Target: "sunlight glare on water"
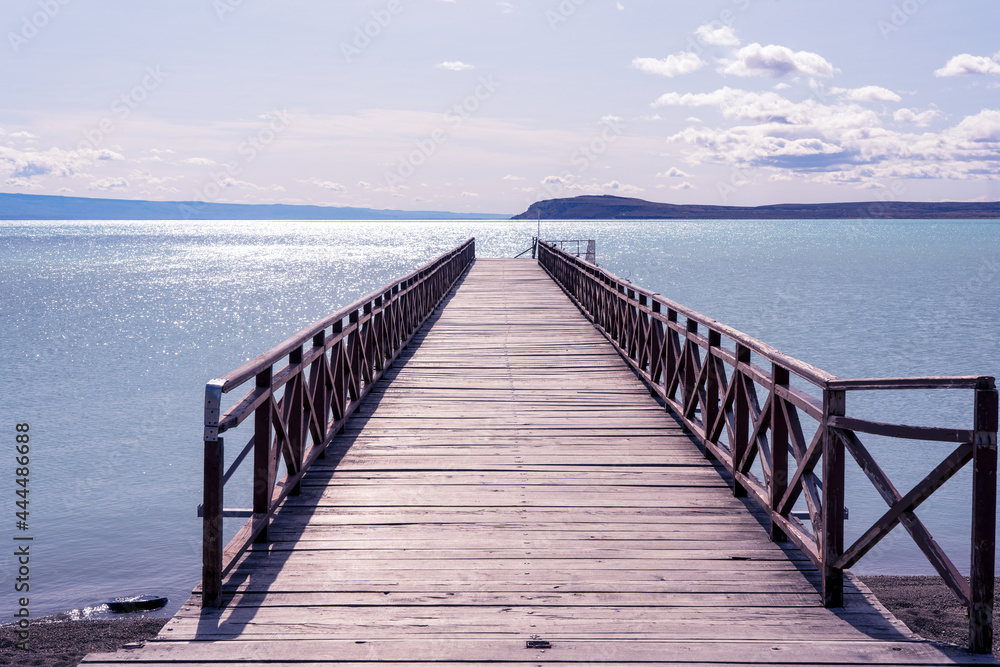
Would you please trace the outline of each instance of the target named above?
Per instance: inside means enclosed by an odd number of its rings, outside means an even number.
[[[33,614],[54,613],[96,606],[114,597],[149,593],[169,596],[174,611],[198,581],[200,563],[200,524],[194,513],[201,494],[203,392],[205,383],[279,343],[295,332],[475,235],[478,257],[513,256],[529,247],[536,221],[332,222],[242,221],[240,222],[11,222],[0,227],[0,251],[4,424],[30,422],[32,439],[31,503]],[[609,270],[842,377],[1000,373],[1000,226],[993,222],[909,221],[542,221],[543,238],[597,239],[597,261]],[[904,396],[851,397],[851,406],[873,418],[968,427],[972,395],[911,392]],[[968,489],[959,478],[942,489],[921,512],[936,535],[967,529]],[[937,455],[922,445],[873,444],[888,472],[907,489],[927,471],[919,463]],[[885,547],[869,555],[855,570],[930,573],[925,560],[894,533]],[[848,530],[885,508],[880,499],[858,482]],[[958,543],[955,560],[966,569],[968,544]],[[2,597],[0,615],[12,612],[10,596]],[[12,558],[5,554],[0,569],[11,573]]]

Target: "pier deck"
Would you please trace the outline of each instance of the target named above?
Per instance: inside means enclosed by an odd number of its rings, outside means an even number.
[[[391,662],[407,664],[564,663],[632,665],[759,664],[996,664],[991,658],[917,639],[849,578],[843,609],[826,609],[819,593],[820,573],[796,547],[771,542],[765,517],[750,503],[734,497],[723,467],[706,459],[695,441],[650,393],[612,347],[537,264],[529,260],[480,259],[378,385],[322,459],[311,465],[299,495],[286,498],[269,531],[270,544],[255,545],[223,581],[224,608],[202,610],[197,592],[154,640],[141,649],[87,657],[85,665],[168,662],[271,665],[329,662],[351,665]]]

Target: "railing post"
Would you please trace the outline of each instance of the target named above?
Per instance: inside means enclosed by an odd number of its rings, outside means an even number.
[[[627,303],[624,298],[625,288],[621,283],[615,283],[616,293],[615,299],[614,318],[612,324],[614,328],[613,336],[620,348],[625,349],[627,344],[627,331],[626,327],[627,319]]]
[[[372,354],[374,358],[372,360],[375,371],[379,371],[383,370],[385,357],[391,355],[391,350],[387,343],[387,338],[385,330],[385,312],[383,307],[385,302],[383,296],[379,296],[374,299],[374,314],[371,320],[373,327],[373,347]]]
[[[704,363],[708,366],[705,370],[705,403],[701,408],[701,415],[705,425],[705,458],[711,461],[715,461],[715,456],[706,444],[712,439],[712,428],[719,416],[719,378],[715,371],[716,369],[714,350],[722,345],[722,334],[709,328],[708,333],[708,349],[705,353],[705,359]]]
[[[330,412],[330,390],[327,386],[324,378],[320,376],[321,363],[325,363],[325,353],[313,362],[310,377],[313,383],[311,398],[313,406],[317,413],[318,422],[326,425]],[[324,348],[326,341],[325,330],[320,330],[313,338],[312,343],[314,348]],[[326,459],[325,449],[322,449],[316,458]]]
[[[361,356],[361,369],[362,373],[359,380],[359,388],[362,380],[366,385],[372,382],[373,374],[376,338],[376,318],[372,315],[373,311],[373,303],[370,301],[363,305],[363,314],[367,318],[362,331],[362,327],[359,327],[359,331],[361,344],[360,352]],[[439,271],[437,275],[441,275]]]
[[[788,388],[790,378],[789,371],[776,364],[772,364],[771,425],[771,457],[772,461],[769,494],[771,521],[771,540],[777,542],[787,541],[787,536],[774,519],[774,514],[778,513],[781,500],[784,496],[788,484],[789,432],[783,409],[784,399],[778,395],[778,387]]]
[[[307,439],[303,431],[305,426],[304,411],[305,400],[303,394],[305,390],[305,374],[304,369],[300,369],[296,376],[286,387],[286,401],[290,401],[288,413],[287,435],[289,439],[289,448],[296,466],[300,471],[304,460],[304,445]],[[289,352],[289,365],[301,365],[304,351],[301,345]],[[290,495],[301,495],[301,482],[296,483],[290,492]]]
[[[970,631],[969,650],[974,653],[988,654],[992,652],[995,575],[995,545],[997,473],[998,393],[992,381],[975,390],[975,401],[972,506],[972,519],[970,585],[971,589],[969,616]]]
[[[339,421],[344,415],[346,407],[348,391],[347,368],[347,357],[345,340],[341,338],[330,350],[330,361],[333,384],[330,399],[331,412],[334,421]],[[331,337],[337,337],[343,333],[343,320],[339,319],[332,324],[331,331]],[[340,432],[344,432],[342,426]]]
[[[640,312],[638,305],[632,305],[636,298],[636,294],[634,290],[630,288],[626,290],[625,313],[625,344],[623,348],[630,359],[637,360],[637,345],[640,333],[640,322],[639,318]]]
[[[604,331],[610,334],[613,320],[614,308],[613,297],[610,292],[611,280],[606,276],[602,275],[600,279],[601,283],[599,307],[600,311],[598,323]]]
[[[689,402],[692,398],[697,381],[697,372],[695,368],[695,360],[698,355],[698,347],[696,343],[691,341],[689,337],[685,337],[682,347],[685,357],[683,369],[683,405],[686,411]],[[688,317],[686,323],[686,330],[688,334],[698,335],[698,325],[696,321]]]
[[[635,360],[639,362],[639,372],[646,370],[646,364],[649,360],[649,336],[651,329],[649,325],[649,316],[642,306],[649,307],[649,298],[644,294],[639,294],[639,306],[636,310],[636,317],[639,334],[636,338]]]
[[[829,417],[846,415],[846,392],[842,390],[823,389],[823,422],[819,427],[824,429],[823,446],[822,532],[821,536],[822,588],[825,607],[843,607],[843,569],[833,566],[843,553],[844,547],[845,461],[845,448],[843,442],[829,425]]]
[[[736,367],[731,381],[737,385],[732,389],[735,393],[733,410],[734,418],[733,438],[729,445],[732,453],[734,482],[733,489],[734,497],[747,497],[747,490],[739,480],[741,472],[739,468],[749,446],[749,437],[751,417],[749,401],[746,390],[746,381],[739,364],[749,364],[751,360],[751,352],[749,348],[737,342],[735,351],[736,355]]]
[[[353,328],[349,335],[349,343],[347,348],[349,364],[348,389],[351,402],[360,399],[361,389],[361,345],[362,343],[359,310],[353,310],[349,315],[349,326]]]
[[[258,514],[268,514],[270,507],[271,491],[274,483],[271,462],[272,405],[271,386],[273,367],[268,367],[256,375],[256,388],[267,390],[268,398],[255,410],[253,513]],[[265,520],[263,528],[255,539],[256,543],[268,543],[268,527],[269,521]]]
[[[651,305],[653,315],[650,316],[648,359],[650,368],[650,392],[653,397],[657,395],[656,387],[663,372],[662,346],[665,341],[662,333],[663,327],[656,315],[661,313],[661,303],[654,298]]]
[[[392,288],[390,297],[389,320],[389,335],[391,338],[391,346],[388,351],[390,357],[398,350],[403,339],[401,301],[400,293],[401,289],[399,283]]]
[[[223,539],[223,493],[224,445],[223,438],[218,435],[218,428],[220,415],[222,386],[221,382],[214,380],[206,385],[205,412],[203,508],[203,557],[202,580],[202,607],[221,607],[221,586],[224,548]]]

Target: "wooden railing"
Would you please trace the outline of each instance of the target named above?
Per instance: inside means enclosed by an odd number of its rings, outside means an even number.
[[[203,606],[215,607],[221,604],[221,580],[253,542],[266,542],[270,517],[285,497],[299,493],[299,484],[305,471],[324,451],[373,387],[475,258],[475,244],[472,238],[459,247],[295,334],[283,343],[206,386],[204,448],[204,500],[199,512],[203,519]],[[253,463],[252,510],[224,510],[223,489],[238,467],[249,457]],[[253,435],[225,471],[223,434],[253,416]],[[227,545],[223,547],[223,517],[248,517],[247,521]],[[225,413],[221,414],[222,396],[254,380],[248,393]],[[276,479],[281,459],[287,472],[280,481]]]
[[[578,258],[582,256],[589,263],[596,264],[596,241],[593,239],[571,239],[567,240],[546,240],[542,241],[560,249]],[[538,240],[536,237],[532,244],[537,244]]]
[[[629,364],[702,443],[706,455],[720,460],[732,475],[735,495],[749,496],[769,514],[772,540],[793,542],[822,570],[822,596],[827,607],[843,606],[843,570],[852,566],[900,523],[940,575],[969,610],[970,651],[991,653],[995,546],[998,395],[993,377],[939,377],[842,379],[789,356],[734,329],[623,280],[543,241],[538,247],[539,262],[612,342]],[[965,389],[974,392],[972,428],[958,429],[888,424],[852,417],[847,413],[846,395],[855,390]],[[913,511],[969,461],[973,462],[970,578],[966,580]],[[898,491],[857,434],[957,444],[923,480],[905,494]],[[849,453],[887,504],[889,509],[850,546],[844,545],[845,455]],[[798,503],[805,511],[792,511]]]

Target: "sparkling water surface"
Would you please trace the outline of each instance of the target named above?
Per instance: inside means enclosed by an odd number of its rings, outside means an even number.
[[[100,602],[127,594],[169,595],[168,615],[186,599],[200,576],[200,525],[202,401],[205,381],[231,370],[309,324],[474,236],[479,257],[511,257],[528,247],[537,227],[535,221],[187,222],[22,222],[0,224],[0,353],[2,397],[0,433],[7,432],[7,508],[0,531],[9,546],[15,535],[31,534],[31,615],[70,612],[101,615]],[[597,239],[597,262],[610,271],[760,339],[785,352],[842,377],[1000,374],[1000,224],[990,221],[542,221],[542,238]],[[973,394],[965,390],[850,394],[849,413],[886,421],[969,428]],[[969,474],[959,474],[917,511],[962,570],[968,569]],[[904,494],[950,451],[947,445],[865,438],[866,443]],[[933,570],[902,530],[898,528],[853,569],[862,573],[930,574]],[[30,531],[15,530],[14,424],[31,423]],[[863,475],[849,472],[847,540],[857,536],[886,509]],[[18,570],[11,548],[0,561],[0,587],[10,591]],[[12,618],[16,594],[0,596],[0,623]]]

